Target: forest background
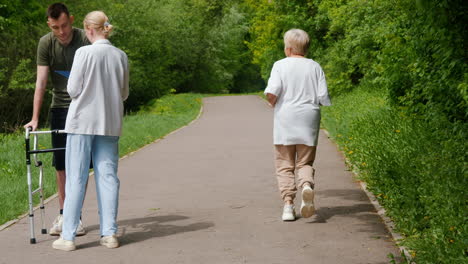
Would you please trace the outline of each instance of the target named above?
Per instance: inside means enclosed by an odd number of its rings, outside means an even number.
[[[404,243],[417,263],[462,263],[468,257],[467,218],[467,121],[468,82],[467,59],[467,1],[459,0],[242,0],[119,0],[85,1],[71,0],[65,2],[75,17],[75,27],[80,27],[85,14],[93,10],[104,10],[116,29],[110,41],[128,54],[131,65],[130,97],[126,104],[127,114],[135,113],[164,95],[184,93],[245,93],[263,90],[273,63],[284,57],[282,36],[289,28],[302,28],[311,36],[311,46],[308,56],[320,63],[325,71],[334,106],[323,110],[323,125],[345,153],[351,168],[355,170],[379,199],[405,238]],[[30,119],[35,83],[37,42],[47,31],[45,10],[52,1],[38,0],[0,0],[0,140],[15,132]],[[41,124],[46,125],[48,106],[51,98],[49,89],[43,108]],[[0,172],[8,170],[0,165]]]

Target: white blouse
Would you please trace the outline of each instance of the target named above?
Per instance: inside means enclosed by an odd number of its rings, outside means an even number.
[[[320,105],[328,106],[331,105],[324,73],[319,64],[311,59],[291,57],[287,57],[274,63],[265,93],[269,93],[277,96],[277,101],[274,110],[274,145],[291,145],[302,144],[310,146],[316,146],[318,142],[318,137],[320,126]]]
[[[96,40],[92,45],[85,46],[78,49],[75,54],[74,60],[68,81],[67,90],[72,100],[68,111],[65,129],[66,133],[112,136],[121,136],[123,112],[124,112],[123,101],[126,100],[129,94],[129,71],[127,55],[121,50],[111,45],[110,40]]]

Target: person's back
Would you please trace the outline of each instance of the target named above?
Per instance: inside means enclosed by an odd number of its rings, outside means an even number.
[[[92,45],[80,48],[76,53],[77,62],[75,62],[76,68],[86,67],[85,75],[79,76],[70,76],[68,91],[70,95],[74,100],[70,106],[70,115],[67,121],[66,131],[73,131],[73,133],[84,134],[105,135],[120,136],[121,126],[122,126],[123,106],[122,100],[127,99],[128,93],[125,84],[128,79],[128,59],[125,53],[112,45],[107,39],[95,41]],[[83,83],[82,87],[76,84]]]
[[[278,70],[282,84],[282,93],[277,102],[276,111],[280,110],[284,104],[285,107],[308,107],[312,109],[319,109],[320,99],[326,91],[320,81],[324,76],[319,64],[311,59],[306,58],[288,57],[276,62],[274,67]]]
[[[314,214],[314,174],[313,163],[315,159],[316,149],[320,127],[320,105],[330,105],[325,76],[319,64],[312,60],[305,58],[309,44],[309,37],[305,31],[298,29],[290,29],[284,36],[286,58],[277,61],[273,66],[265,93],[268,101],[274,109],[274,129],[273,134],[275,149],[275,164],[279,189],[284,203],[282,218],[285,221],[292,221],[296,218],[295,214],[294,201],[296,195],[297,187],[302,187],[302,194],[301,215],[308,218]],[[295,175],[298,175],[298,183],[296,186]]]
[[[64,211],[63,231],[61,237],[52,243],[52,248],[68,251],[75,250],[75,229],[79,222],[80,213],[83,204],[85,185],[89,176],[85,166],[90,162],[92,155],[100,221],[100,244],[108,248],[117,248],[119,244],[116,234],[118,228],[117,224],[118,202],[120,183],[117,172],[119,158],[118,143],[121,132],[123,113],[123,100],[127,99],[129,90],[129,83],[128,60],[125,53],[111,45],[108,38],[113,26],[108,22],[108,17],[101,11],[94,11],[87,14],[83,22],[86,34],[92,45],[78,49],[68,82],[67,90],[72,100],[67,118],[65,129],[68,134],[66,153],[66,167],[68,178],[66,183],[67,193]]]
[[[268,89],[277,96],[274,119],[275,126],[274,133],[274,144],[286,145],[305,144],[303,145],[313,146],[317,145],[318,133],[320,121],[320,105],[328,105],[329,103],[325,76],[319,64],[311,59],[303,57],[287,57],[276,62],[273,66],[271,75],[268,84]]]

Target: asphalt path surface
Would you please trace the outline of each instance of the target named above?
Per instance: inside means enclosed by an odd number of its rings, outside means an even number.
[[[0,232],[0,263],[193,263],[197,264],[242,263],[277,264],[295,263],[360,264],[378,264],[389,263],[388,253],[399,257],[399,251],[367,197],[346,167],[343,158],[333,143],[321,131],[315,164],[316,174],[316,215],[310,218],[300,218],[294,222],[281,222],[282,203],[277,187],[274,169],[272,137],[273,110],[258,96],[227,96],[203,98],[203,112],[197,121],[147,146],[121,160],[119,164],[119,175],[121,182],[119,212],[118,216],[120,248],[108,249],[99,245],[99,223],[94,181],[91,176],[83,211],[83,221],[89,234],[76,238],[77,250],[72,252],[57,251],[50,246],[57,237],[40,234],[39,210],[35,212],[37,244],[29,244],[29,226],[27,217]],[[49,228],[58,211],[58,200],[53,198],[46,206],[46,223]],[[300,207],[300,194],[295,204]]]

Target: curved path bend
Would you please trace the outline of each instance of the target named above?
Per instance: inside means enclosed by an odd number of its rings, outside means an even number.
[[[119,213],[119,233],[121,247],[117,249],[107,249],[99,245],[99,226],[94,183],[91,177],[82,217],[89,234],[76,239],[78,250],[71,252],[52,250],[51,243],[57,238],[46,235],[36,234],[37,244],[29,245],[28,218],[23,219],[0,232],[0,263],[163,263],[218,264],[223,263],[294,264],[340,264],[380,264],[389,263],[388,254],[400,255],[398,250],[367,197],[345,167],[343,158],[335,146],[322,131],[320,137],[316,163],[316,197],[317,211],[314,217],[285,223],[280,220],[282,205],[277,188],[273,164],[272,127],[272,111],[263,100],[256,96],[205,97],[203,113],[197,121],[138,151],[120,161],[119,174],[121,185]],[[47,225],[51,223],[58,209],[58,201],[54,199],[46,205]]]

